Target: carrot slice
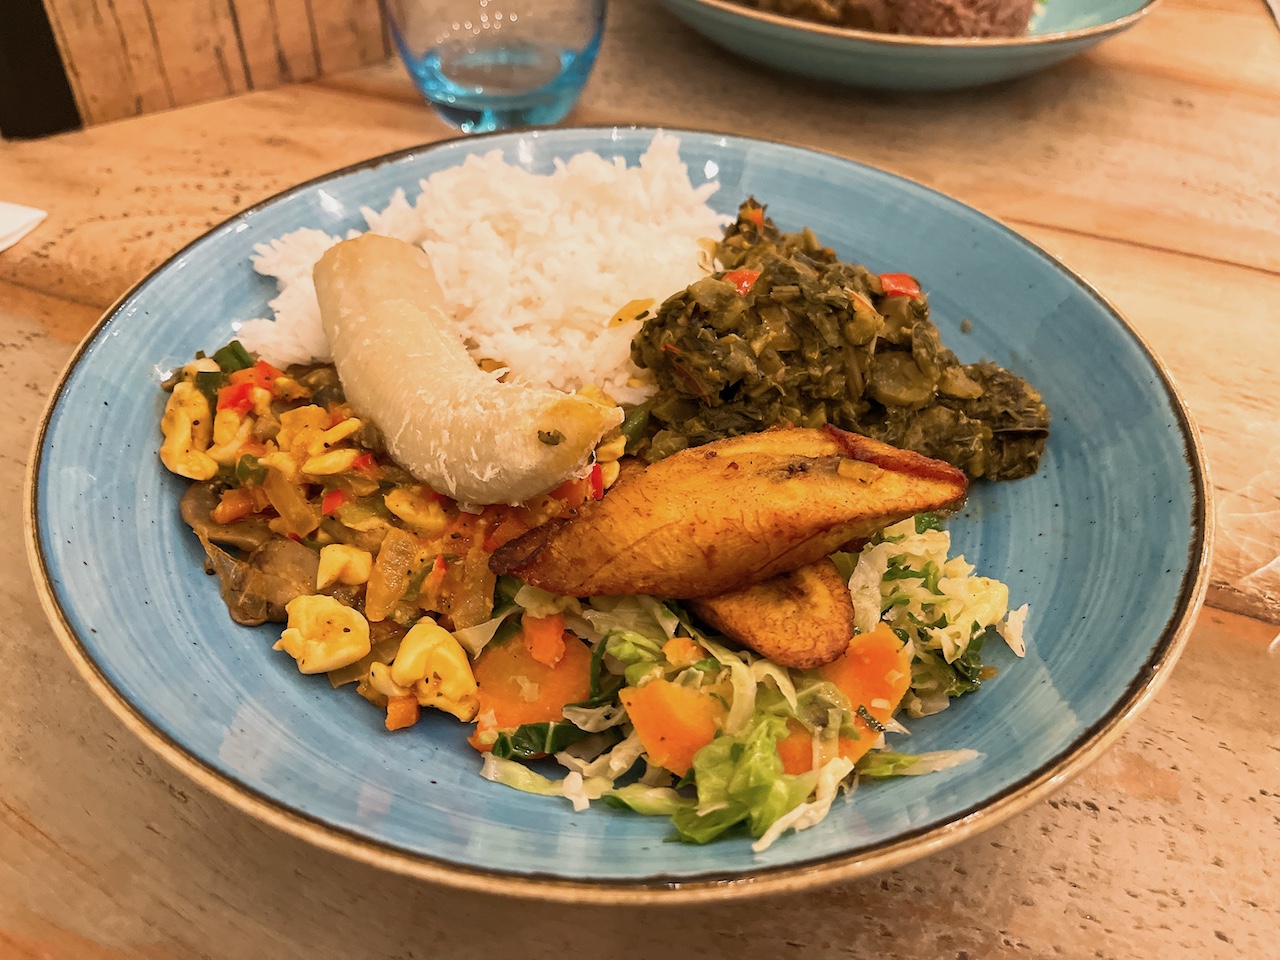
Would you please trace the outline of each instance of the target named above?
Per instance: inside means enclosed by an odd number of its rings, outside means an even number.
[[[709,656],[708,652],[691,638],[683,636],[677,636],[667,641],[661,649],[664,656],[673,666],[684,667],[690,666]]]
[[[653,762],[681,777],[687,773],[697,752],[715,738],[727,709],[722,701],[708,693],[657,678],[641,687],[626,688],[619,695],[645,751]]]
[[[807,772],[812,769],[813,752],[811,733],[798,721],[791,718],[788,722],[788,735],[777,743],[777,750],[782,760],[785,773],[796,775]]]
[[[414,725],[420,717],[420,706],[415,696],[393,696],[388,698],[387,713],[385,724],[389,732]]]
[[[253,493],[245,488],[230,488],[222,493],[219,504],[211,511],[211,518],[214,523],[225,525],[232,523],[256,511]]]
[[[525,724],[563,720],[564,705],[587,700],[590,695],[591,649],[575,637],[564,637],[564,654],[553,668],[534,659],[525,643],[516,638],[497,646],[487,646],[473,665],[480,703],[475,731],[469,741],[478,751],[489,752],[493,738],[486,743],[485,736]]]
[[[526,615],[522,616],[521,629],[524,641],[531,657],[536,661],[548,667],[555,667],[565,654],[566,646],[564,635],[564,617],[562,613],[556,613],[545,617],[537,618]]]
[[[893,717],[910,684],[910,658],[903,644],[886,623],[880,623],[874,630],[854,637],[845,653],[838,659],[813,671],[815,675],[834,684],[848,699],[855,713],[861,708],[879,724],[885,724]],[[778,744],[787,773],[801,773],[812,769],[811,736],[801,725],[795,724],[788,736]],[[858,738],[840,737],[838,748],[839,754],[855,762],[867,753],[878,738],[878,731],[861,716],[855,716],[854,724],[859,734]]]

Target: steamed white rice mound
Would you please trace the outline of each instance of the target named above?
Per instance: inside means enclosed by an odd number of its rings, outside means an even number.
[[[431,259],[451,312],[474,358],[500,360],[517,380],[572,391],[589,383],[600,387],[620,402],[640,402],[654,391],[651,381],[630,362],[630,342],[641,322],[609,323],[618,309],[632,300],[653,298],[656,304],[706,274],[700,239],[717,236],[726,220],[705,203],[719,183],[694,187],[678,154],[679,139],[659,133],[636,168],[589,153],[577,154],[549,175],[536,175],[504,162],[498,150],[420,181],[421,193],[412,205],[399,189],[383,211],[361,210],[371,232],[420,244]],[[331,360],[312,281],[312,268],[324,251],[344,238],[304,228],[255,247],[254,270],[277,280],[281,292],[270,304],[275,319],[255,319],[241,324],[237,334],[243,345],[277,365]]]

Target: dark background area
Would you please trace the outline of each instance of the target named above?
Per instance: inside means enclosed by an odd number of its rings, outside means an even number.
[[[42,0],[4,0],[0,5],[0,134],[6,139],[39,137],[81,127],[81,121]]]

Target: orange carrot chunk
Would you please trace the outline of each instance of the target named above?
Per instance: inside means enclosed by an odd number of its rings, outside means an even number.
[[[563,635],[564,653],[553,668],[535,660],[526,644],[516,637],[500,645],[486,647],[473,665],[480,703],[475,731],[468,742],[479,751],[488,752],[497,731],[511,730],[523,724],[563,720],[564,705],[587,700],[590,695],[591,648],[575,637]]]
[[[887,624],[880,623],[874,630],[854,637],[845,653],[838,659],[813,671],[815,675],[834,684],[847,698],[855,714],[854,724],[859,734],[858,738],[840,737],[838,747],[839,754],[855,762],[867,753],[878,738],[878,732],[857,713],[860,706],[879,724],[887,724],[896,711],[910,684],[910,658],[903,644]],[[797,723],[787,738],[779,743],[779,751],[787,773],[807,772],[812,766],[811,739],[807,730]]]
[[[562,613],[555,613],[546,617],[536,618],[526,614],[522,617],[521,626],[522,635],[530,655],[535,661],[548,667],[555,667],[565,654],[566,646],[564,635],[564,617]]]
[[[388,698],[387,713],[385,725],[389,732],[414,725],[420,717],[420,706],[415,696],[393,696]]]
[[[797,720],[791,718],[788,722],[788,735],[777,743],[777,750],[782,760],[784,773],[796,775],[808,772],[812,769],[813,752],[812,747],[812,734]]]
[[[716,737],[727,709],[722,701],[708,693],[657,678],[641,687],[625,688],[619,695],[645,751],[653,762],[679,776],[685,775],[692,765],[695,754]]]
[[[253,493],[247,488],[230,488],[223,492],[218,504],[211,513],[211,518],[215,523],[224,525],[232,523],[256,511]]]
[[[661,648],[663,656],[673,665],[679,667],[691,666],[709,656],[708,652],[690,637],[678,636],[667,641]]]

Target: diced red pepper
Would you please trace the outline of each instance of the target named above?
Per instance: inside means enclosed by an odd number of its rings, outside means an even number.
[[[370,479],[379,479],[381,474],[380,469],[373,454],[371,453],[365,453],[357,458],[352,464],[350,470],[363,476]]]
[[[600,500],[604,494],[602,467],[598,463],[592,465],[591,471],[584,477],[569,479],[550,492],[550,496],[564,502],[568,508],[572,509],[589,500]]]
[[[922,292],[917,280],[909,274],[901,273],[887,273],[879,275],[883,291],[885,296],[903,295],[910,297],[920,297]]]
[[[260,360],[252,367],[231,373],[229,378],[231,383],[235,385],[245,383],[271,391],[273,390],[275,380],[284,375],[280,370],[264,360]]]
[[[758,207],[746,210],[743,214],[743,219],[753,223],[759,227],[763,227],[764,219],[764,213],[763,208]]]
[[[722,279],[734,285],[738,295],[743,296],[747,295],[760,275],[760,271],[746,270],[733,270],[724,274]]]
[[[594,463],[589,478],[589,487],[591,500],[602,500],[604,492],[602,464]]]
[[[321,509],[322,514],[327,515],[333,515],[342,506],[351,501],[352,497],[351,492],[343,488],[336,488],[323,495]]]
[[[230,409],[242,415],[254,406],[251,394],[254,384],[247,382],[231,383],[219,389],[217,400],[217,410],[223,410]]]

